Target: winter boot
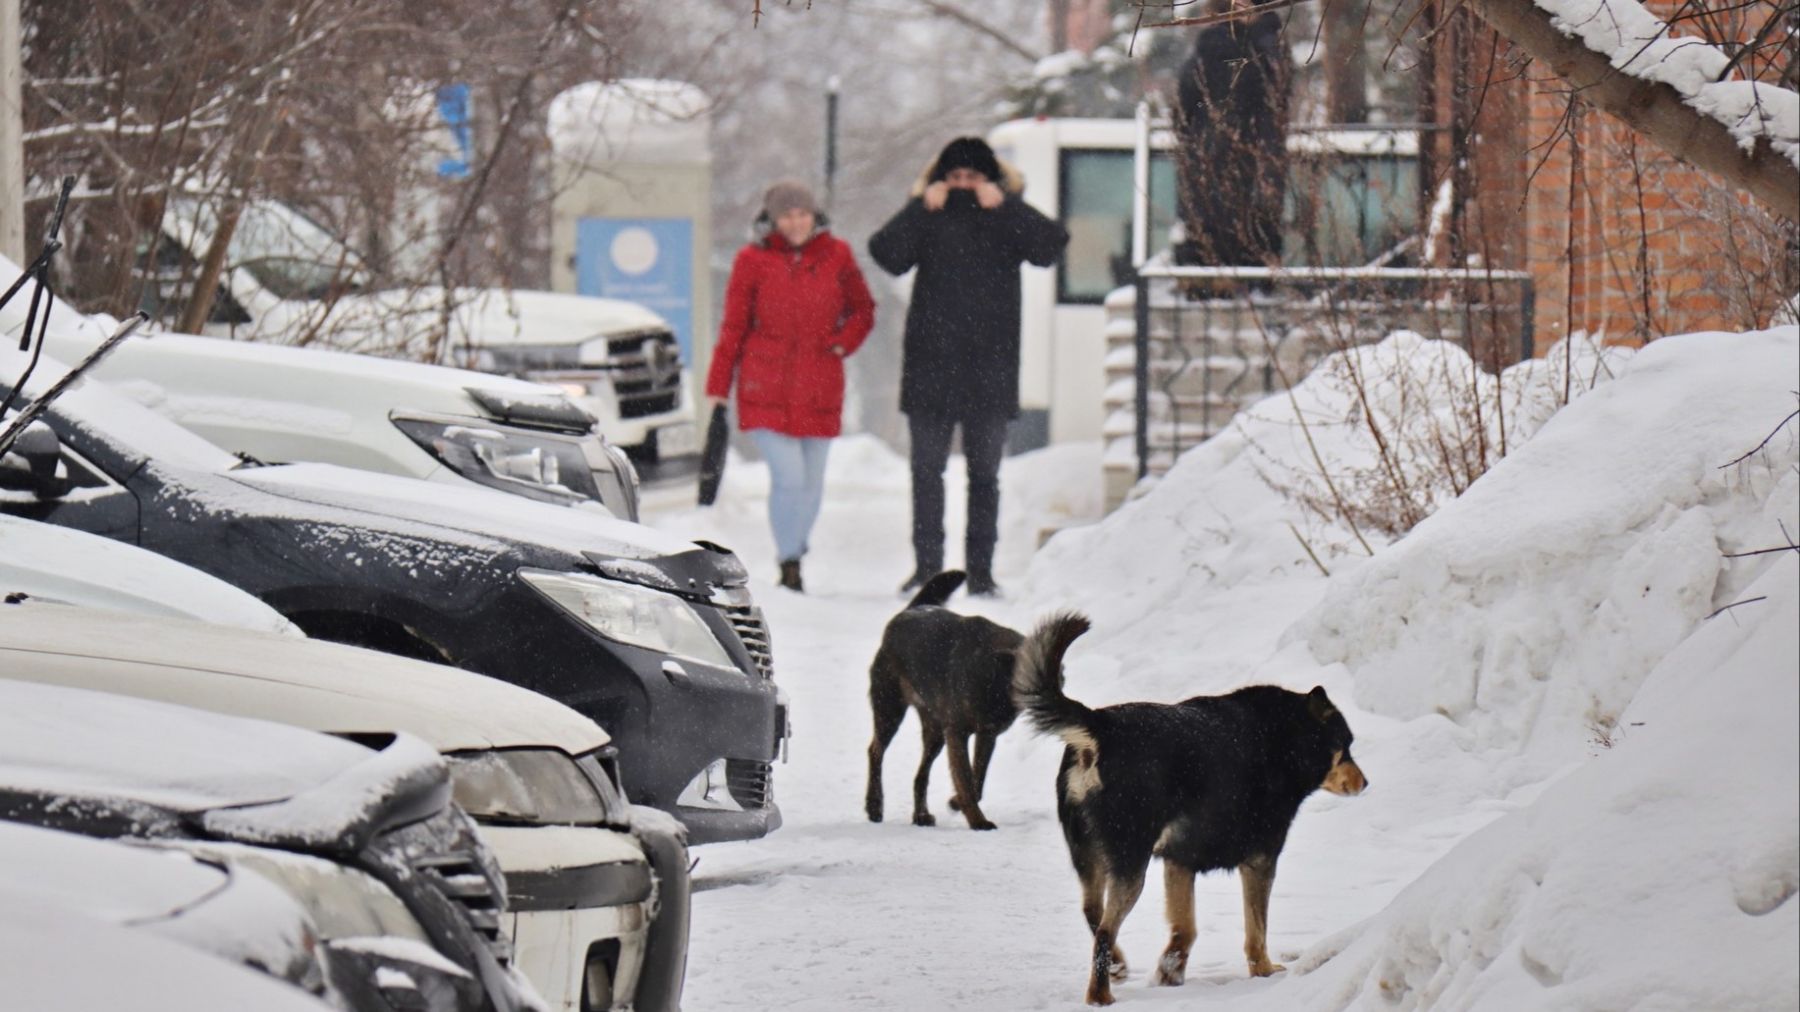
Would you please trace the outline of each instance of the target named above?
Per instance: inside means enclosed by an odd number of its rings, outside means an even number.
[[[799,559],[781,560],[779,582],[780,586],[793,591],[804,593]]]
[[[968,575],[965,587],[966,591],[970,596],[999,599],[1004,597],[1000,587],[995,582],[989,570],[971,571]]]
[[[899,588],[899,593],[903,596],[910,595],[943,570],[941,558],[934,561],[929,559],[920,559],[913,573]]]

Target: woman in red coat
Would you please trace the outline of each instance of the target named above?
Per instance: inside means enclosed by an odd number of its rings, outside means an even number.
[[[812,192],[802,183],[783,180],[768,189],[757,228],[762,237],[739,251],[730,274],[720,332],[705,387],[713,403],[723,403],[736,380],[739,424],[754,441],[771,469],[770,520],[780,564],[780,584],[801,591],[800,561],[822,502],[825,466],[831,440],[840,433],[845,384],[843,360],[858,349],[873,327],[874,305],[850,247],[824,229]]]

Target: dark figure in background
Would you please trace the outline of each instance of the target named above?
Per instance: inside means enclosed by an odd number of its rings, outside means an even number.
[[[967,529],[964,566],[969,594],[997,595],[991,567],[997,534],[1000,464],[1009,422],[1019,414],[1021,263],[1051,267],[1069,239],[1066,229],[1023,202],[1023,181],[978,137],[961,137],[949,143],[926,170],[907,204],[868,241],[874,262],[896,276],[917,268],[904,333],[900,408],[908,417],[911,440],[913,535],[916,569],[902,591],[914,590],[944,567],[944,473],[954,429],[961,427],[968,479]]]
[[[1176,123],[1181,146],[1178,164],[1181,216],[1187,238],[1176,246],[1176,263],[1231,266],[1277,266],[1282,252],[1282,217],[1287,175],[1286,131],[1291,72],[1280,15],[1271,12],[1201,28],[1180,71]],[[1234,0],[1233,7],[1251,6],[1243,0]]]

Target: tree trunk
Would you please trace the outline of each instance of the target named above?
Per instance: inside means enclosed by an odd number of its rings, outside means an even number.
[[[1605,57],[1555,29],[1548,14],[1528,0],[1469,0],[1470,7],[1493,27],[1574,87],[1581,98],[1625,123],[1675,157],[1748,192],[1775,213],[1790,221],[1800,222],[1800,168],[1761,139],[1748,154],[1722,123],[1688,106],[1671,86],[1632,77],[1615,70]]]
[[[240,215],[241,201],[234,199],[228,202],[219,214],[218,227],[213,236],[203,259],[189,299],[176,328],[178,333],[199,334],[211,311],[225,263],[226,255]]]
[[[1322,12],[1323,24],[1322,28],[1327,82],[1327,122],[1335,124],[1360,124],[1368,121],[1367,83],[1367,63],[1363,29],[1368,7],[1364,0],[1328,0]]]

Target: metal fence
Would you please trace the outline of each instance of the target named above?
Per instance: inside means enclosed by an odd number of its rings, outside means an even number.
[[[1495,368],[1532,355],[1534,292],[1530,275],[1520,270],[1354,267],[1278,268],[1178,266],[1152,261],[1140,267],[1136,281],[1134,354],[1135,441],[1139,479],[1151,472],[1153,452],[1170,460],[1225,426],[1239,409],[1301,380],[1320,357],[1348,347],[1374,342],[1401,328],[1460,344],[1481,364]]]

